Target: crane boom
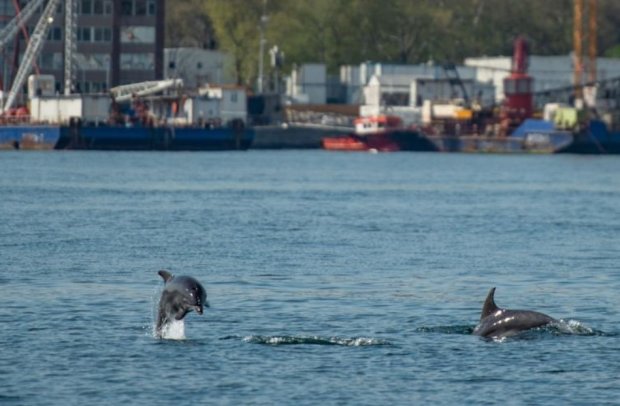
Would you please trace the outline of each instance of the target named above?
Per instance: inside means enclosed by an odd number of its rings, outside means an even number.
[[[32,34],[26,50],[24,54],[19,68],[7,97],[3,110],[6,113],[13,105],[17,96],[17,93],[23,84],[32,67],[32,63],[39,53],[45,40],[49,26],[53,20],[53,15],[60,0],[49,0]]]
[[[4,27],[0,31],[0,49],[4,48],[7,43],[13,39],[22,25],[27,23],[33,15],[40,5],[41,6],[45,0],[34,0],[27,3],[25,7]]]
[[[178,88],[183,86],[183,81],[180,79],[167,79],[169,80],[153,81],[149,81],[114,87],[110,91],[117,102],[122,102],[131,100],[135,96],[145,96],[157,93],[170,88]]]

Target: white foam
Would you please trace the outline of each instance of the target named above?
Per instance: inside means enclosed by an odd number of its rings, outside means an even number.
[[[586,325],[579,321],[570,319],[566,320],[561,319],[557,325],[557,326],[561,332],[566,334],[581,335],[589,335],[594,334],[594,330]]]
[[[244,342],[272,345],[289,345],[293,344],[302,345],[328,345],[351,346],[362,346],[385,345],[389,342],[380,339],[363,337],[350,338],[334,337],[308,336],[253,336],[246,336],[242,338]]]
[[[162,339],[179,340],[185,340],[185,324],[183,320],[173,320],[173,321],[162,326],[161,337]]]

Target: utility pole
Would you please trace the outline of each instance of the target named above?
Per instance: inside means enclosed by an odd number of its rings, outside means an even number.
[[[274,79],[273,90],[276,94],[280,94],[279,77],[279,72],[283,64],[284,56],[284,52],[280,51],[278,46],[274,45],[269,51],[271,58],[271,65],[273,69],[274,73]]]
[[[263,74],[264,56],[264,48],[266,41],[264,35],[265,27],[268,21],[268,16],[264,13],[266,13],[266,8],[267,0],[263,0],[263,9],[262,14],[260,18],[259,29],[260,34],[259,53],[259,69],[257,81],[257,93],[260,94],[263,92],[263,80],[264,72]]]

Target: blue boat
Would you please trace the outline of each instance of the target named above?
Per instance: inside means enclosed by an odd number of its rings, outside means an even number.
[[[569,145],[558,152],[566,153],[593,154],[620,154],[620,132],[610,131],[605,122],[598,120],[590,120],[585,127],[574,134],[574,141]]]
[[[237,128],[227,127],[211,128],[189,127],[159,127],[155,128],[139,127],[125,127],[101,125],[73,126],[47,125],[6,125],[0,127],[0,149],[9,150],[15,150],[20,149],[31,150],[72,149],[99,150],[195,150],[247,150],[252,144],[254,137],[254,130],[250,128]]]
[[[169,150],[173,151],[190,150],[247,150],[251,145],[254,138],[254,132],[252,128],[238,127],[218,127],[214,128],[204,127],[132,127],[101,125],[74,125],[62,127],[61,134],[54,148],[59,149],[112,150]]]
[[[22,149],[45,150],[53,149],[60,138],[61,132],[61,127],[57,125],[32,125],[28,124],[20,125],[4,125],[0,127],[0,149]]]

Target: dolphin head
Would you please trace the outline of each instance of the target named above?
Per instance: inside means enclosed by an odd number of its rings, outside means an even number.
[[[207,301],[207,297],[206,292],[202,285],[195,280],[195,284],[190,284],[186,289],[188,294],[186,298],[187,298],[187,304],[193,308],[198,314],[203,314],[204,307],[209,307],[209,303]]]
[[[165,270],[162,270],[157,273],[164,279],[166,288],[164,289],[170,292],[174,292],[173,295],[176,299],[179,305],[183,315],[189,311],[194,310],[199,314],[203,314],[204,307],[209,307],[206,291],[202,285],[194,277],[179,275],[181,276],[176,276]]]
[[[182,320],[187,314],[193,310],[199,314],[203,314],[204,307],[209,307],[206,291],[202,285],[193,277],[180,275],[176,276],[165,270],[160,270],[158,273],[164,281],[164,285],[159,302],[159,308],[157,316],[156,334],[161,337],[165,325],[175,320]]]

